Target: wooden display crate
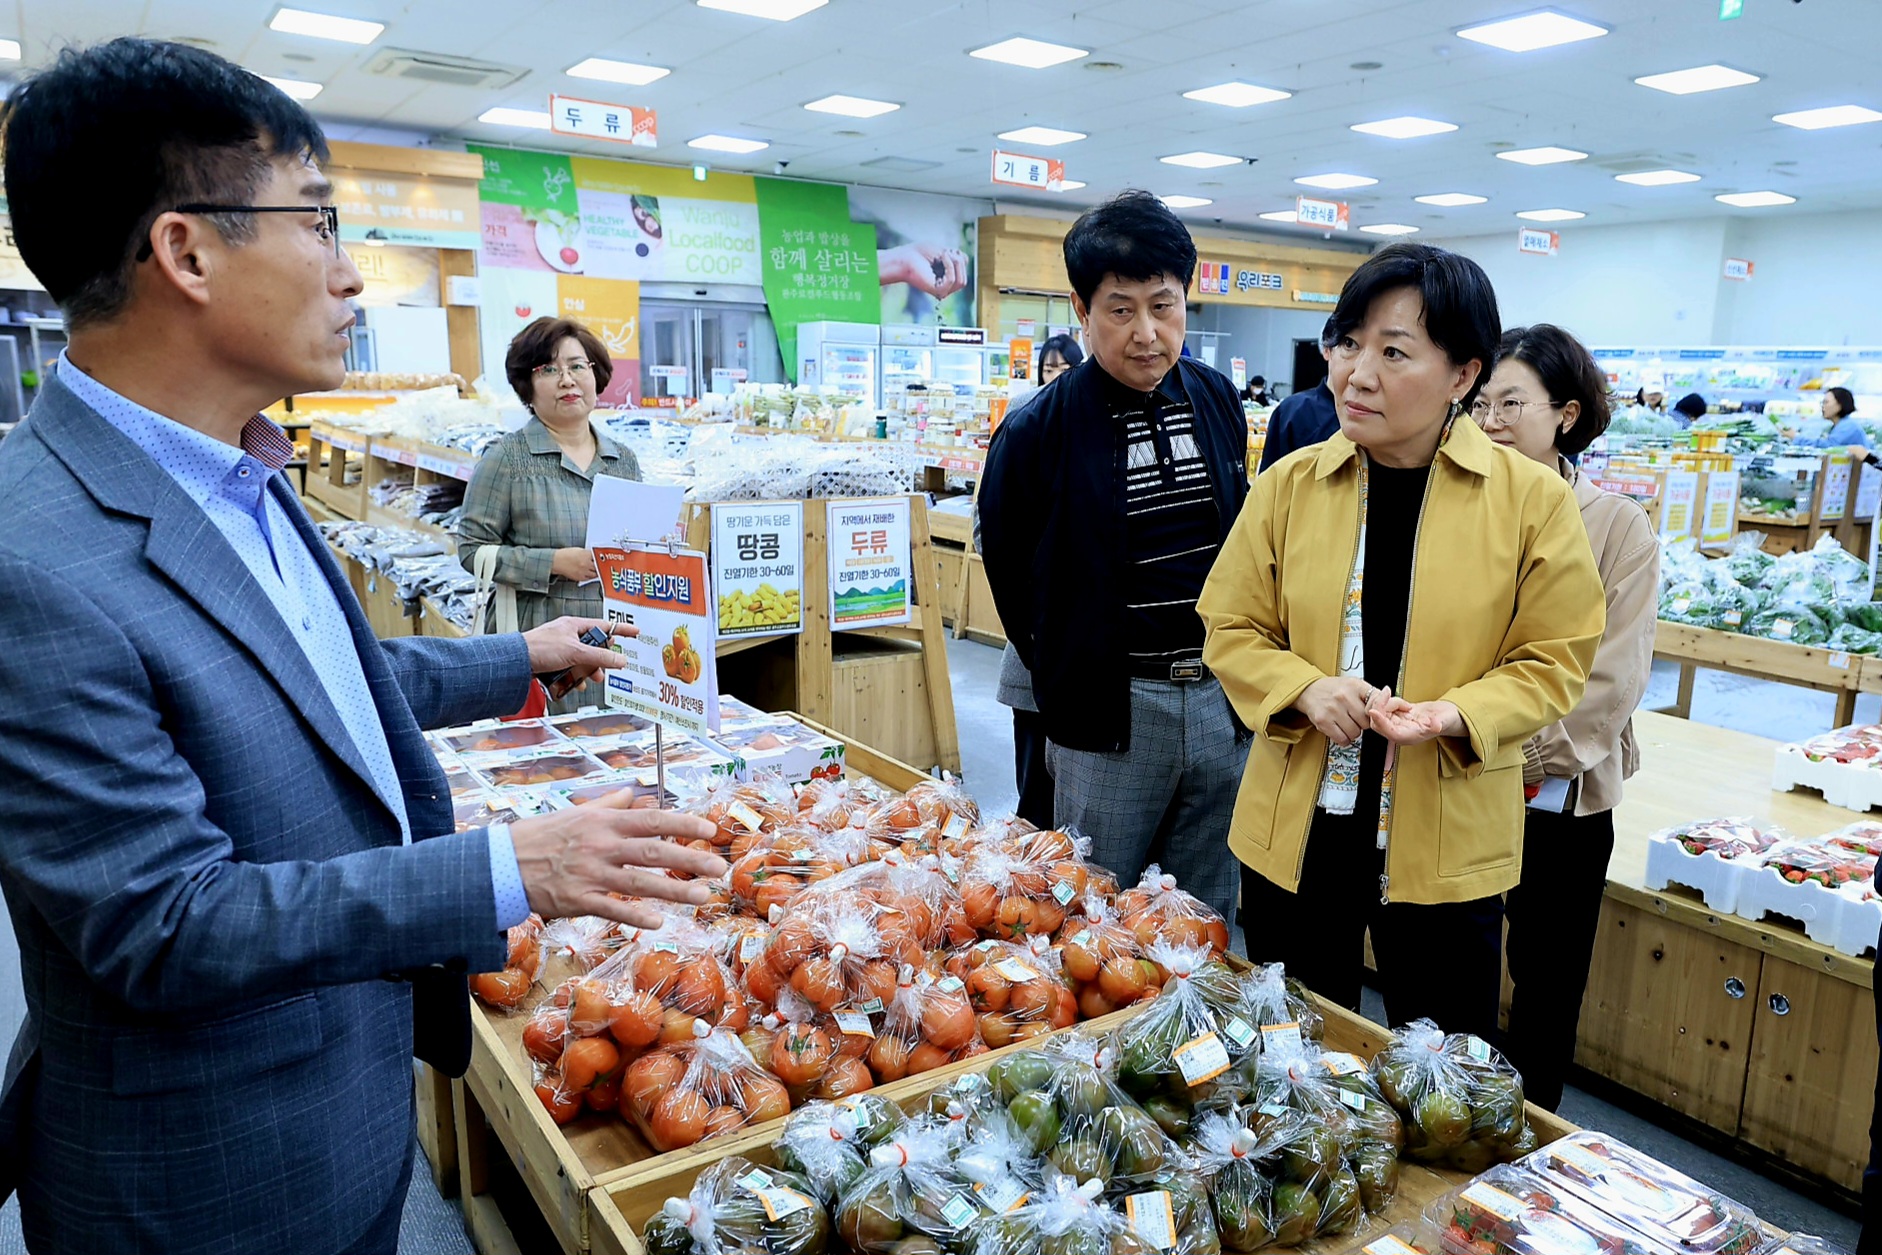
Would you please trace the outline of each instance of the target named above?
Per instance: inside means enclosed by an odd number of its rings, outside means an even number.
[[[370,441],[364,435],[336,430],[327,424],[313,423],[308,430],[308,464],[305,479],[306,494],[341,517],[357,520],[364,519],[366,510],[366,475],[362,473],[359,483],[345,484],[344,470],[347,452],[367,455]]]
[[[1856,694],[1860,691],[1882,691],[1882,674],[1871,680],[1877,687],[1865,688],[1864,670],[1882,672],[1882,664],[1843,652],[1661,621],[1656,626],[1654,657],[1679,663],[1680,675],[1676,704],[1666,712],[1682,718],[1689,717],[1697,669],[1701,667],[1833,693],[1837,696],[1835,728],[1853,723]]]
[[[468,634],[443,614],[429,597],[420,597],[417,624],[417,635],[450,639],[462,639]]]
[[[774,1165],[775,1126],[722,1137],[617,1175],[596,1185],[591,1198],[591,1250],[597,1255],[647,1255],[639,1232],[668,1197],[685,1197],[701,1172],[722,1158],[738,1154],[760,1165]],[[1430,1202],[1471,1179],[1469,1174],[1431,1168],[1408,1161],[1401,1163],[1400,1189],[1389,1209],[1374,1222],[1375,1228],[1416,1221]],[[1339,1007],[1317,1000],[1326,1025],[1325,1046],[1371,1059],[1391,1038],[1383,1028]],[[912,1111],[934,1090],[966,1072],[983,1072],[1002,1052],[997,1052],[874,1090]],[[1574,1127],[1531,1105],[1527,1116],[1542,1143],[1552,1142],[1572,1131]],[[1296,1248],[1307,1255],[1325,1255],[1348,1250],[1357,1244],[1354,1234],[1327,1237]],[[1140,1005],[1084,1026],[1102,1031],[1110,1021],[1124,1021],[1144,1010]]]
[[[932,725],[908,717],[908,711],[925,709],[931,699],[922,647],[908,643],[876,639],[841,644],[832,661],[830,722],[858,740],[877,747],[894,758],[917,764],[934,764],[940,761]]]

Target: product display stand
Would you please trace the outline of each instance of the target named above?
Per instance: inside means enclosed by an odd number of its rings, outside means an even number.
[[[1654,658],[1676,662],[1681,666],[1676,703],[1664,712],[1682,718],[1689,718],[1697,671],[1699,667],[1789,684],[1837,695],[1833,728],[1852,724],[1858,692],[1882,692],[1882,660],[1836,651],[1664,621],[1656,624]]]
[[[988,583],[982,558],[972,547],[972,521],[948,512],[931,515],[944,621],[950,625],[955,639],[968,639],[997,648],[1005,648],[1005,635]]]

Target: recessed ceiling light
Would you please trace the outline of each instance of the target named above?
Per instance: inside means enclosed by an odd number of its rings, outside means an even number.
[[[1226,83],[1182,93],[1185,98],[1235,108],[1241,108],[1290,98],[1290,92],[1258,86],[1239,81],[1231,81]]]
[[[1160,197],[1164,204],[1172,210],[1204,207],[1213,203],[1212,199],[1183,195],[1170,195]]]
[[[1194,169],[1211,169],[1240,164],[1241,158],[1204,151],[1192,151],[1159,158],[1162,163]]]
[[[803,106],[806,110],[857,118],[872,118],[901,109],[901,104],[840,94],[834,94],[808,103]]]
[[[698,149],[738,154],[747,154],[759,151],[769,147],[769,142],[714,134],[707,134],[688,140],[688,147]]]
[[[1882,112],[1858,105],[1839,105],[1835,106],[1774,115],[1772,120],[1781,124],[1807,130],[1823,129],[1882,121]]]
[[[1526,165],[1535,166],[1585,160],[1589,154],[1576,150],[1553,146],[1544,146],[1530,149],[1511,150],[1496,153],[1497,158]]]
[[[1458,127],[1454,124],[1413,116],[1403,116],[1372,122],[1353,125],[1350,129],[1356,132],[1395,139],[1408,139],[1456,131]]]
[[[1462,193],[1446,193],[1414,197],[1416,202],[1429,205],[1444,207],[1456,207],[1486,203],[1486,197]]]
[[[1082,181],[1066,179],[1062,181],[1059,188],[1060,191],[1070,191],[1080,189],[1087,186],[1086,182]]]
[[[1017,37],[970,51],[969,56],[1028,68],[1041,69],[1088,56],[1090,51],[1021,37]]]
[[[1527,15],[1466,28],[1456,32],[1460,38],[1514,52],[1526,52],[1599,37],[1609,33],[1606,28],[1566,16],[1550,9]]]
[[[1357,229],[1362,232],[1385,236],[1402,236],[1417,233],[1421,228],[1406,224],[1386,223],[1381,224],[1362,226]]]
[[[1327,190],[1344,190],[1375,185],[1379,180],[1369,177],[1343,173],[1331,173],[1319,175],[1299,177],[1293,180],[1297,184]]]
[[[1737,207],[1765,207],[1786,205],[1796,203],[1796,198],[1778,192],[1765,190],[1759,191],[1721,194],[1714,197],[1716,201]]]
[[[292,8],[283,7],[277,10],[268,26],[275,31],[361,45],[370,44],[385,28],[382,23],[334,16]]]
[[[22,49],[19,40],[0,38],[0,60],[20,60],[22,56]]]
[[[312,100],[324,89],[322,84],[293,79],[262,75],[263,79],[293,99],[300,101]]]
[[[644,86],[667,76],[671,71],[667,68],[596,57],[590,57],[564,71],[568,76],[636,86]]]
[[[699,7],[778,21],[789,21],[827,4],[829,0],[697,0]]]
[[[1519,211],[1516,216],[1529,221],[1544,222],[1555,222],[1575,220],[1583,218],[1587,215],[1583,212],[1564,209],[1539,209],[1541,210]]]
[[[999,139],[1015,142],[1043,146],[1053,146],[1082,140],[1088,137],[1085,133],[1042,126],[1028,126],[997,134]]]
[[[1668,169],[1623,174],[1615,176],[1616,181],[1638,186],[1655,187],[1700,181],[1701,176],[1693,173]]]
[[[482,123],[547,130],[551,128],[551,120],[549,112],[506,107],[493,107],[480,114],[477,120]]]
[[[1257,216],[1262,220],[1273,222],[1294,224],[1298,222],[1296,210],[1285,210],[1263,213]]]
[[[1677,95],[1692,94],[1760,82],[1760,77],[1720,65],[1710,64],[1689,69],[1638,77],[1633,80],[1637,85]]]

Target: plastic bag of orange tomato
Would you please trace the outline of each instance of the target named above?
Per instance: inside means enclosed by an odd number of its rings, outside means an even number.
[[[1153,863],[1146,868],[1138,885],[1116,895],[1116,908],[1122,923],[1131,929],[1146,950],[1159,939],[1180,947],[1208,946],[1213,957],[1220,957],[1228,950],[1229,936],[1227,924],[1217,912],[1178,886],[1176,878]]]
[[[978,840],[968,853],[960,873],[960,890],[968,920],[983,936],[1012,941],[1031,936],[1049,936],[1059,930],[1072,903],[1089,892],[1115,892],[1115,878],[1086,862],[1089,839],[1059,830],[1019,832],[1008,830],[1008,835]]]
[[[940,976],[905,965],[900,969],[897,989],[883,1015],[880,1029],[874,1031],[864,1058],[877,1082],[889,1083],[985,1052],[988,1048],[981,1035],[978,1020],[968,998],[963,981],[953,976]]]
[[[765,775],[747,782],[723,781],[686,809],[684,813],[700,816],[715,824],[717,829],[710,842],[715,848],[733,858],[743,854],[762,833],[789,826],[797,815],[797,801],[788,786],[776,775]]]
[[[543,966],[542,949],[539,939],[545,924],[540,916],[532,914],[525,920],[507,931],[508,948],[505,967],[498,972],[476,974],[470,981],[471,990],[490,1007],[507,1012],[517,1009],[527,996]]]
[[[759,1067],[739,1037],[725,1029],[711,1029],[698,1021],[691,1041],[652,1051],[628,1067],[621,1087],[621,1111],[636,1123],[653,1146],[662,1153],[692,1145],[704,1139],[785,1116],[791,1108],[790,1098],[782,1082]]]
[[[1111,902],[1101,894],[1090,891],[1074,904],[1078,913],[1067,917],[1055,940],[1064,974],[1071,983],[1081,1017],[1094,1020],[1129,1005],[1155,997],[1161,992],[1168,974],[1147,956],[1135,933],[1123,924]]]
[[[946,961],[947,974],[960,982],[977,1019],[981,1038],[990,1049],[1025,1042],[1078,1021],[1076,998],[1061,976],[1060,956],[1042,936],[1018,944],[988,939],[957,950]]]
[[[872,836],[907,846],[919,852],[930,852],[963,844],[980,822],[980,813],[977,803],[953,780],[926,780],[916,784],[902,795],[883,801],[868,815],[866,825]]]
[[[860,1012],[824,1013],[788,988],[782,991],[777,1009],[765,1017],[764,1027],[771,1035],[768,1041],[755,1042],[753,1053],[771,1073],[784,1082],[795,1102],[813,1098],[840,1100],[874,1087],[875,1079],[864,1060],[876,1036],[869,1016]]]

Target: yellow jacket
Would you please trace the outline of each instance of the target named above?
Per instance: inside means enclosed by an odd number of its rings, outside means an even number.
[[[1390,900],[1417,903],[1461,902],[1500,893],[1518,883],[1523,839],[1523,742],[1575,708],[1602,636],[1605,619],[1603,588],[1572,491],[1557,472],[1492,443],[1472,422],[1460,419],[1433,464],[1416,544],[1400,694],[1408,701],[1448,700],[1458,707],[1470,735],[1406,747],[1398,756],[1386,867]],[[1204,658],[1244,723],[1256,734],[1238,795],[1229,844],[1239,860],[1277,885],[1296,891],[1328,743],[1292,705],[1311,682],[1337,674],[1342,612],[1358,536],[1358,450],[1343,434],[1320,445],[1297,451],[1261,474],[1206,583],[1198,607],[1208,629]]]

